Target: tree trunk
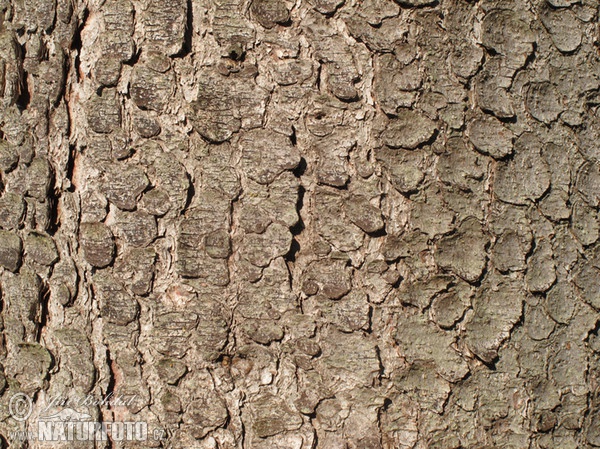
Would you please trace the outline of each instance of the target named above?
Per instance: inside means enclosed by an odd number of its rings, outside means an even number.
[[[599,221],[600,189],[598,94],[597,3],[593,0],[483,1],[439,0],[250,0],[2,0],[0,39],[0,330],[0,446],[14,448],[69,447],[148,447],[222,449],[582,448],[600,445],[598,374],[600,287]],[[108,423],[107,436],[89,430],[89,423]]]

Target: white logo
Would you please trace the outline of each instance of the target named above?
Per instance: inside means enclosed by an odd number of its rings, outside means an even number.
[[[109,441],[144,441],[150,438],[161,440],[166,438],[166,431],[161,428],[152,428],[149,436],[147,423],[143,421],[114,421],[106,422],[93,420],[91,415],[68,406],[69,398],[51,398],[51,402],[43,408],[42,413],[38,416],[36,411],[37,423],[37,433],[35,429],[35,423],[28,422],[25,430],[14,431],[10,436],[10,440],[27,441]],[[10,399],[8,408],[10,416],[15,420],[21,422],[27,421],[31,416],[34,408],[33,399],[27,394],[20,392],[12,395]],[[78,404],[85,404],[92,403],[96,405],[110,403],[124,406],[128,403],[119,397],[115,398],[110,395],[98,401],[89,395]]]
[[[89,420],[91,417],[91,415],[85,413],[81,413],[71,408],[64,408],[64,409],[54,414],[46,416],[40,416],[39,420],[50,421],[60,421],[64,422]]]
[[[16,393],[10,398],[9,407],[9,412],[11,417],[16,420],[22,422],[27,420],[30,416],[33,410],[33,402],[31,398],[27,394],[23,393]]]

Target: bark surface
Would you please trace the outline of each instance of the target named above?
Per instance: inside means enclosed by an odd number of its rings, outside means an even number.
[[[11,448],[57,447],[229,449],[600,448],[600,313],[600,113],[599,6],[597,0],[297,0],[0,0],[0,446]],[[43,421],[148,423],[146,441],[120,441],[116,435],[100,441],[39,441],[37,431]]]

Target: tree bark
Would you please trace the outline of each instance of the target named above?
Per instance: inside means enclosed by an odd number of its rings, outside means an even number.
[[[599,446],[598,373],[600,286],[599,220],[600,190],[598,92],[597,3],[593,1],[336,0],[4,0],[0,2],[0,330],[0,444],[9,448],[86,447],[402,449],[407,448],[582,448]],[[119,436],[114,423],[106,439],[38,430],[91,422],[143,424],[143,433]]]

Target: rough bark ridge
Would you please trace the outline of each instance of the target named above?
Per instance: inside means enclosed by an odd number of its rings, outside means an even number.
[[[0,288],[1,294],[0,447],[295,448],[586,448],[600,445],[599,385],[600,231],[599,68],[596,0],[368,0],[10,0],[1,0],[0,59]],[[165,429],[163,440],[86,442],[24,442],[13,431],[32,430],[49,399],[111,396],[134,398],[127,406],[99,404],[76,408],[94,421],[146,421],[149,429]],[[19,391],[32,397],[36,406],[26,424],[11,417],[9,400]]]

